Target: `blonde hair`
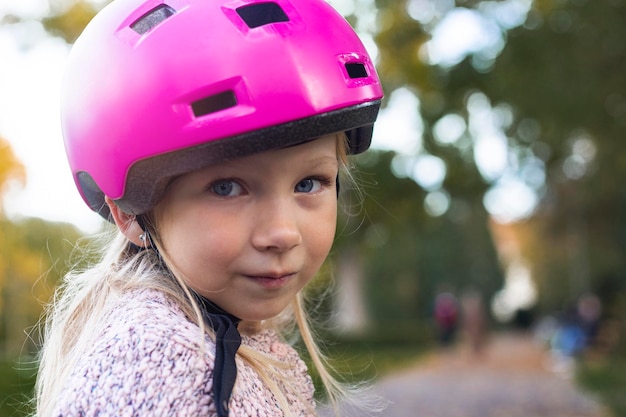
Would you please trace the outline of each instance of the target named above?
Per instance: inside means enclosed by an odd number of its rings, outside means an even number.
[[[40,352],[40,363],[36,386],[36,414],[40,416],[50,415],[66,379],[99,328],[98,324],[107,311],[107,304],[114,298],[131,289],[142,288],[151,288],[166,294],[174,300],[188,317],[199,326],[201,332],[199,336],[203,342],[205,333],[214,338],[212,330],[204,325],[201,311],[190,290],[183,280],[163,266],[164,261],[158,250],[138,250],[119,231],[112,237],[109,232],[102,235],[109,246],[98,263],[87,269],[68,273],[59,287],[43,319],[45,342]],[[339,400],[349,397],[350,388],[337,381],[332,374],[332,370],[317,344],[304,306],[303,296],[300,292],[283,314],[269,321],[264,326],[273,328],[283,334],[295,325],[324,386],[328,399],[339,416]],[[242,344],[237,354],[252,367],[275,396],[285,415],[291,415],[286,397],[274,380],[282,377],[281,369],[284,365]],[[347,171],[346,136],[338,133],[338,158],[343,171]],[[159,249],[160,244],[156,228],[147,215],[146,226],[154,245]]]

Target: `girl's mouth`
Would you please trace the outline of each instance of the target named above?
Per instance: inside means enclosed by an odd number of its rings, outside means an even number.
[[[264,288],[269,289],[279,289],[285,286],[295,275],[295,273],[289,273],[280,275],[260,276],[246,276]]]

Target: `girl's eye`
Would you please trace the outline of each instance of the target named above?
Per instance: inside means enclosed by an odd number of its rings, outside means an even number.
[[[242,194],[243,190],[242,186],[234,180],[220,180],[215,182],[210,185],[210,191],[216,195],[220,197],[233,197]]]
[[[306,178],[298,183],[295,187],[295,191],[299,193],[310,193],[319,191],[323,185],[326,185],[327,181],[320,179],[310,178]]]

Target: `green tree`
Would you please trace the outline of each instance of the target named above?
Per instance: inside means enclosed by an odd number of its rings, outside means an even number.
[[[13,182],[24,183],[26,176],[24,167],[15,155],[9,143],[4,138],[0,137],[0,202],[4,200],[4,195],[8,188]],[[6,222],[3,206],[4,205],[0,204],[0,312],[6,311],[7,305],[7,295],[6,288],[10,279],[9,269],[12,263],[9,259],[8,254],[13,248],[10,241],[14,237],[10,230],[4,226]],[[2,333],[0,333],[0,340],[6,339]],[[1,326],[0,331],[5,328],[7,326]],[[6,316],[2,314],[3,319]]]
[[[79,230],[72,225],[51,223],[35,218],[23,220],[17,223],[5,219],[0,222],[0,245],[2,249],[0,255],[2,284],[0,288],[0,340],[2,344],[0,350],[8,359],[35,353],[39,342],[38,329],[36,325],[42,313],[44,305],[49,302],[59,280],[69,267],[69,258],[81,236]]]
[[[625,260],[621,254],[626,234],[626,224],[623,214],[626,202],[626,191],[620,182],[626,173],[626,143],[622,140],[626,132],[626,81],[622,75],[626,67],[625,25],[626,5],[622,0],[536,0],[519,25],[506,26],[502,22],[506,7],[526,4],[521,1],[456,1],[457,10],[469,10],[489,23],[496,23],[504,47],[491,55],[478,51],[451,65],[431,65],[417,58],[425,56],[423,46],[438,21],[437,15],[427,22],[410,17],[411,6],[435,7],[436,2],[377,0],[379,29],[374,35],[380,49],[380,72],[389,93],[400,87],[407,87],[418,94],[425,126],[425,150],[440,157],[473,184],[483,183],[483,193],[500,178],[484,179],[476,168],[474,158],[463,157],[468,149],[439,143],[433,128],[447,114],[461,115],[469,125],[470,98],[477,92],[484,95],[509,120],[501,126],[507,140],[512,172],[521,179],[530,183],[529,173],[544,174],[546,179],[534,187],[542,201],[531,222],[525,223],[535,237],[529,240],[540,246],[525,247],[525,254],[534,264],[534,275],[540,289],[540,306],[548,311],[560,308],[584,291],[592,291],[601,294],[609,310],[624,320],[623,305]],[[449,177],[444,186],[454,195],[467,190],[466,185]],[[474,196],[482,194],[479,186],[469,188]],[[441,15],[452,12],[452,7]],[[533,165],[541,169],[530,170]]]
[[[407,332],[417,332],[418,325],[431,319],[434,296],[445,286],[460,295],[465,291],[478,288],[489,298],[502,286],[502,275],[493,243],[487,227],[487,217],[480,201],[469,194],[455,196],[451,203],[451,214],[447,216],[431,217],[424,208],[425,191],[409,178],[397,178],[390,169],[395,153],[371,150],[355,159],[357,188],[343,202],[348,213],[342,217],[336,244],[336,256],[358,253],[357,261],[365,277],[364,290],[371,324],[378,335],[394,339],[407,337]],[[408,340],[414,339],[409,333]]]
[[[10,358],[34,352],[37,336],[35,326],[42,312],[42,307],[49,299],[61,275],[66,271],[69,255],[81,235],[77,228],[71,225],[50,223],[39,219],[27,219],[16,223],[6,218],[0,206],[0,354]],[[0,137],[0,197],[12,181],[25,181],[25,167],[18,161],[8,143]],[[29,339],[26,335],[31,328],[34,332]]]

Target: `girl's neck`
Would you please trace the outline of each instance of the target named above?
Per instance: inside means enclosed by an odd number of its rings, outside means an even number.
[[[265,328],[264,323],[259,321],[243,321],[239,323],[238,328],[240,334],[245,335],[250,335],[257,334]]]

